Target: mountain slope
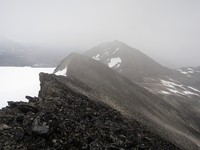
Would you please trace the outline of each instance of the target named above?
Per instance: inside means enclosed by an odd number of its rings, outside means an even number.
[[[115,70],[134,82],[136,82],[149,90],[154,93],[164,94],[168,93],[170,94],[189,95],[189,96],[193,95],[200,96],[200,93],[189,88],[187,86],[189,86],[195,89],[196,88],[200,91],[200,79],[199,81],[200,76],[198,68],[190,68],[189,72],[180,69],[174,70],[167,68],[161,65],[141,52],[121,42],[117,41],[103,43],[85,52],[84,55],[88,56],[103,63],[107,65],[111,68]],[[179,87],[183,85],[186,86],[182,88],[182,91],[180,88],[175,89],[164,86],[167,84],[175,84]],[[190,77],[191,72],[194,75]],[[172,81],[174,83],[168,83]]]
[[[116,70],[127,77],[132,80],[140,80],[141,77],[145,77],[154,76],[160,75],[161,71],[164,74],[169,71],[168,68],[166,68],[162,66],[152,59],[138,50],[131,47],[119,41],[115,41],[111,42],[103,43],[85,52],[84,55],[91,57],[103,63],[108,65],[112,69]]]
[[[69,86],[73,89],[80,91],[92,99],[100,101],[105,103],[115,109],[119,111],[124,115],[132,119],[136,119],[146,125],[155,132],[161,135],[167,139],[187,149],[199,149],[199,140],[200,134],[196,129],[192,127],[179,116],[177,113],[185,109],[182,107],[176,108],[170,105],[166,102],[150,92],[134,83],[120,74],[101,63],[98,62],[92,59],[79,54],[71,54],[62,61],[54,71],[55,74],[67,76],[67,77],[74,81],[79,81],[79,85],[73,84],[68,84],[64,81],[60,81],[64,84]]]
[[[103,43],[91,49],[83,54],[86,55],[106,65],[115,70],[137,84],[151,92],[155,94],[164,100],[169,104],[178,109],[181,107],[186,108],[178,112],[179,116],[199,132],[200,132],[200,86],[200,73],[199,68],[182,68],[175,70],[164,67],[159,64],[141,52],[121,42],[117,41]]]
[[[77,90],[72,90],[68,85],[69,83],[80,85],[80,83],[61,76],[58,76],[41,73],[40,75],[41,87],[39,98],[26,96],[29,102],[8,102],[9,106],[0,110],[0,149],[4,150],[78,150],[82,149],[85,150],[104,149],[108,150],[133,149],[144,149],[180,150],[176,146],[157,135],[151,132],[144,126],[135,120],[129,120],[118,112],[107,105],[103,103],[91,100],[86,96],[82,94]]]

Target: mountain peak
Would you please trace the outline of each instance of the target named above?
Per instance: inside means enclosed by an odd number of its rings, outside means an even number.
[[[107,65],[111,68],[121,73],[127,77],[132,80],[132,79],[144,77],[154,76],[159,74],[163,72],[167,72],[169,70],[168,69],[164,67],[137,49],[133,48],[122,42],[117,40],[115,40],[115,41],[103,43],[85,52],[84,54]]]
[[[128,45],[118,40],[113,40],[115,41],[105,42],[101,43],[97,46],[95,47],[104,48],[110,48],[123,47],[130,47]]]

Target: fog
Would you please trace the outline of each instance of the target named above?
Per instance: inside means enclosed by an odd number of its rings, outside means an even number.
[[[102,42],[115,40],[119,40],[130,45],[131,46],[140,50],[154,59],[163,65],[174,68],[185,66],[200,66],[200,41],[200,0],[0,0],[0,37],[10,39],[20,43],[29,43],[42,46],[57,48],[71,48],[83,51],[88,49]]]

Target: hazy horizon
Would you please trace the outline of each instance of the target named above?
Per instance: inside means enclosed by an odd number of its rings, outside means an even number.
[[[187,66],[191,66],[195,67],[200,66],[200,62],[199,58],[200,54],[200,45],[199,41],[200,37],[200,0],[150,0],[152,1],[144,0],[90,0],[72,0],[66,1],[62,0],[58,1],[54,0],[28,0],[30,1],[22,0],[0,0],[0,37],[3,38],[12,40],[23,44],[27,44],[57,49],[76,50],[82,52],[93,47],[103,42],[118,40],[127,44],[134,48],[138,49],[152,58],[161,64],[168,67],[175,68]]]

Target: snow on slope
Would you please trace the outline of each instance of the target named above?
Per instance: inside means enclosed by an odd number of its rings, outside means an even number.
[[[167,91],[162,91],[159,93],[166,94],[171,94],[171,93],[183,95],[192,95],[200,96],[200,95],[199,95],[200,91],[190,86],[185,86],[182,84],[175,83],[170,81],[162,80],[161,79],[161,83],[166,87]]]
[[[143,54],[134,49],[129,49],[129,47],[124,44],[116,42],[110,42],[112,43],[107,43],[94,48],[87,52],[86,51],[86,55],[91,57],[96,60],[101,62],[113,69],[124,75],[135,82],[137,82],[137,79],[144,77],[143,79],[138,81],[138,85],[139,84],[148,90],[156,94],[184,96],[185,97],[197,96],[200,97],[200,92],[196,91],[200,89],[191,83],[183,82],[182,78],[184,78],[183,75],[186,75],[185,80],[195,78],[199,78],[200,68],[186,67],[178,69],[172,73],[172,70],[170,70],[161,66]],[[130,67],[132,71],[123,71],[126,69],[126,65]],[[187,87],[191,86],[192,88]],[[150,69],[153,68],[153,72],[152,69]]]
[[[118,66],[116,67],[119,67],[122,61],[120,57],[116,57],[118,58],[111,58],[108,64],[109,67],[111,68],[116,65]]]
[[[193,90],[193,91],[198,92],[200,93],[200,91],[197,89],[193,87],[189,86],[187,87]]]
[[[62,70],[60,70],[55,73],[56,75],[67,76],[67,67]]]
[[[100,60],[99,56],[100,56],[98,53],[97,55],[92,57],[92,58],[96,60]]]
[[[7,105],[7,101],[26,101],[25,96],[27,95],[34,96],[38,96],[38,92],[40,88],[39,75],[40,72],[51,73],[53,72],[54,68],[40,68],[22,67],[0,67],[0,108],[4,107]]]
[[[100,60],[105,58],[108,60],[106,61],[108,66],[111,68],[115,66],[117,68],[119,67],[122,61],[123,60],[119,57],[115,57],[117,56],[115,55],[120,48],[108,48],[101,51],[101,52],[92,57],[92,58],[96,60]]]
[[[189,77],[194,77],[192,76],[196,74],[199,75],[200,75],[199,73],[200,73],[200,71],[197,69],[199,68],[193,68],[189,67],[187,68],[183,68],[177,69],[177,71]]]

